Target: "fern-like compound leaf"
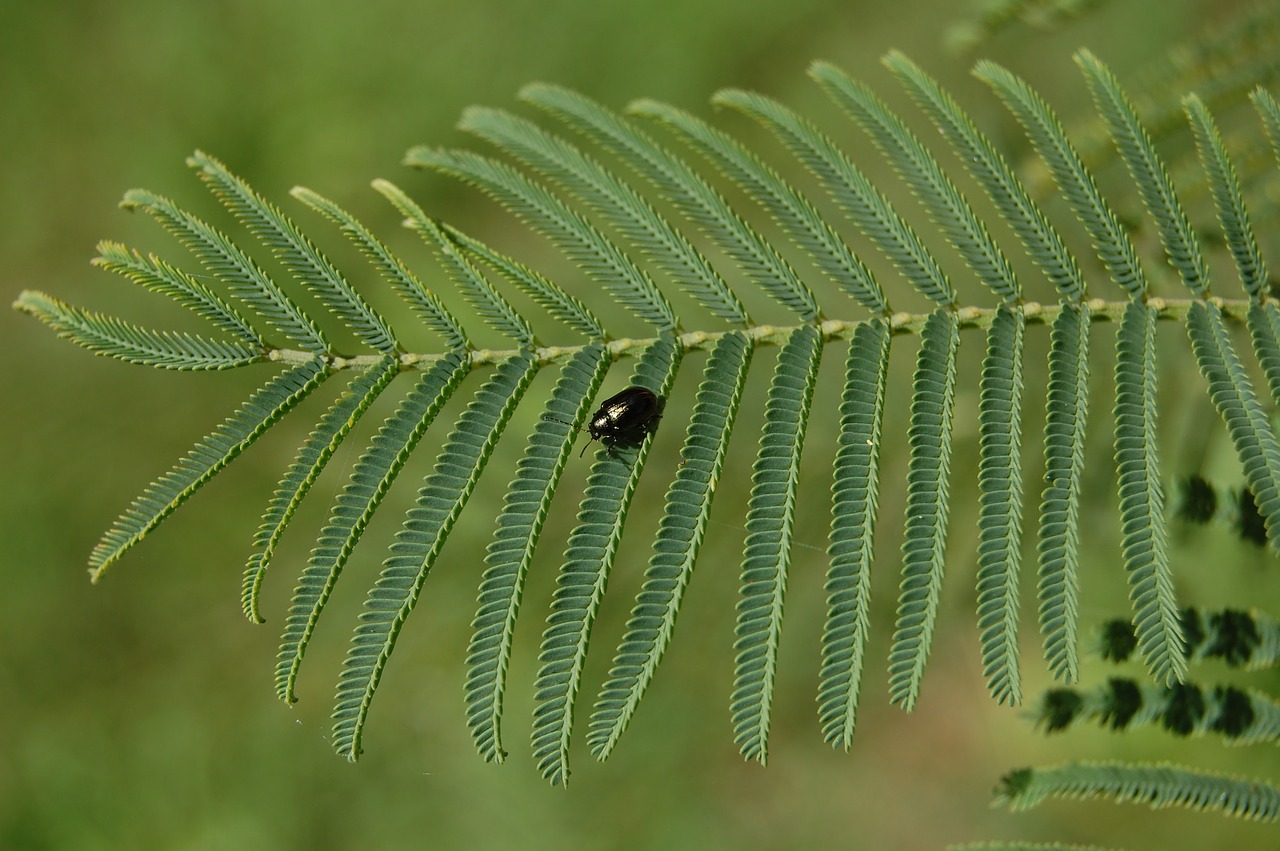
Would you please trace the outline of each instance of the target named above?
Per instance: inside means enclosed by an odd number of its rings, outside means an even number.
[[[296,510],[342,441],[384,389],[399,372],[399,363],[388,355],[365,371],[358,373],[335,403],[326,410],[319,423],[307,438],[294,461],[278,485],[269,503],[254,541],[253,551],[245,569],[242,586],[242,609],[247,618],[256,623],[262,622],[259,606],[259,596],[266,572],[277,546]]]
[[[943,171],[937,161],[893,112],[865,85],[850,80],[831,89],[839,105],[858,123],[929,212],[934,222],[957,249],[982,282],[1006,303],[1020,300],[1021,291],[1012,267],[968,202]]]
[[[730,136],[688,113],[666,104],[649,100],[639,100],[630,105],[629,112],[660,122],[676,134],[728,178],[736,183],[772,217],[800,245],[810,251],[830,251],[832,245],[838,244],[845,255],[849,249],[806,199],[763,162]],[[784,280],[788,290],[780,299],[806,322],[817,318],[821,312],[811,290],[798,277]]]
[[[1229,608],[1210,612],[1188,606],[1179,613],[1188,662],[1199,663],[1209,660],[1222,660],[1228,667],[1252,670],[1280,666],[1280,623],[1266,613]],[[1137,645],[1132,624],[1119,619],[1106,621],[1099,632],[1098,652],[1105,660],[1116,663],[1127,662]]]
[[[410,150],[404,159],[408,165],[434,169],[453,176],[482,190],[553,242],[640,319],[660,329],[672,329],[678,325],[673,309],[645,272],[621,249],[582,215],[546,188],[507,164],[466,151],[434,149],[419,147]]]
[[[832,484],[833,516],[828,552],[830,562],[826,577],[827,611],[822,637],[822,663],[819,677],[818,712],[825,742],[848,750],[852,742],[870,622],[871,563],[878,505],[879,461],[891,338],[888,324],[875,318],[857,327],[848,351],[840,410],[840,428]]]
[[[466,701],[468,725],[479,753],[488,761],[502,762],[506,754],[501,742],[501,724],[507,672],[525,581],[557,483],[572,452],[576,424],[583,422],[591,410],[590,405],[603,382],[611,364],[604,345],[598,341],[581,349],[564,367],[516,468],[516,476],[509,485],[485,559],[486,569],[481,580],[472,637],[467,653]]]
[[[1265,89],[1259,87],[1250,93],[1250,98],[1259,114],[1267,136],[1275,153],[1280,157],[1280,104],[1272,94]]]
[[[434,246],[451,278],[468,301],[492,328],[524,347],[535,346],[535,337],[527,320],[493,286],[485,275],[442,229],[437,223],[426,217],[415,204],[409,214],[409,225],[419,232],[428,243]]]
[[[787,221],[792,222],[789,231],[798,244],[807,250],[815,265],[826,273],[830,279],[874,313],[887,313],[889,308],[883,293],[872,272],[843,241],[832,225],[826,223],[814,207],[805,199],[797,194],[792,215],[778,219],[786,226]],[[714,95],[712,103],[734,108],[769,128],[779,120],[786,121],[794,118],[778,102],[756,93],[726,88]]]
[[[814,326],[802,325],[790,334],[779,355],[766,402],[765,423],[753,472],[746,526],[746,537],[734,648],[735,652],[735,677],[730,706],[736,742],[743,756],[765,764],[791,547],[801,454],[811,401],[823,347],[821,335]]]
[[[908,438],[911,450],[907,481],[907,502],[902,575],[895,629],[889,658],[890,700],[909,711],[915,706],[938,612],[943,574],[949,505],[948,487],[959,337],[956,313],[943,307],[931,314],[922,332],[914,377]]]
[[[260,335],[234,307],[190,275],[152,255],[144,257],[137,251],[131,251],[121,244],[103,240],[97,246],[99,255],[91,261],[95,266],[117,273],[150,290],[167,296],[236,338],[245,345],[261,349],[265,345]]]
[[[1214,203],[1223,236],[1235,262],[1241,282],[1251,301],[1260,301],[1268,284],[1268,273],[1265,260],[1261,254],[1244,200],[1239,177],[1227,153],[1225,145],[1214,119],[1202,101],[1196,95],[1190,95],[1182,101],[1193,131],[1199,156]]]
[[[1117,802],[1146,803],[1154,809],[1176,806],[1194,811],[1216,812],[1246,820],[1272,822],[1280,816],[1280,787],[1259,779],[1246,779],[1165,764],[1134,764],[1115,762],[1077,762],[1048,767],[1021,769],[1003,777],[996,793],[996,802],[1017,811],[1029,809],[1052,797],[1080,800],[1107,799]]]
[[[594,754],[602,760],[608,757],[624,732],[654,676],[672,635],[706,530],[712,502],[727,450],[753,350],[746,335],[730,332],[719,339],[710,353],[697,394],[676,477],[668,490],[652,556],[608,678],[599,695],[591,719],[588,740]]]
[[[1084,304],[1064,303],[1052,326],[1048,368],[1048,392],[1045,428],[1045,481],[1040,509],[1040,531],[1038,549],[1038,582],[1039,620],[1046,661],[1053,676],[1063,682],[1078,681],[1078,560],[1080,497],[1084,458],[1084,445],[1088,406],[1090,309]]]
[[[448,349],[465,348],[468,344],[465,333],[458,322],[436,296],[425,287],[400,259],[396,256],[361,223],[335,203],[303,187],[295,187],[290,193],[339,226],[344,233],[428,328],[440,335]],[[388,198],[395,199],[405,197],[398,189],[385,181],[374,181],[374,188]]]
[[[1139,648],[1156,682],[1183,681],[1186,669],[1184,651],[1168,555],[1163,486],[1159,468],[1156,423],[1155,310],[1136,301],[1126,306],[1117,334],[1115,429],[1115,455],[1120,496],[1122,548]]]
[[[1255,355],[1263,371],[1273,404],[1280,405],[1280,310],[1274,301],[1269,300],[1258,304],[1251,304],[1246,319]]]
[[[91,579],[96,582],[105,570],[246,449],[322,382],[328,373],[324,360],[314,358],[274,377],[261,387],[224,422],[194,446],[172,469],[150,484],[103,536],[89,558]]]
[[[346,485],[336,499],[327,521],[293,592],[277,659],[275,681],[278,697],[287,702],[294,701],[294,689],[305,651],[319,618],[346,563],[384,497],[436,415],[469,372],[469,363],[463,354],[454,352],[442,358],[421,377],[375,434],[355,466]]]
[[[299,282],[350,328],[364,343],[381,353],[392,353],[397,347],[394,334],[380,315],[355,291],[321,251],[278,209],[260,196],[240,178],[230,173],[222,163],[200,151],[196,151],[188,161],[223,204],[256,236],[263,242]]]
[[[496,145],[532,169],[566,189],[599,214],[714,315],[738,324],[747,324],[748,318],[745,309],[710,262],[683,233],[675,228],[634,189],[599,163],[568,142],[545,131],[533,123],[500,110],[472,107],[465,111],[459,127]]]
[[[590,137],[652,184],[663,199],[670,202],[740,266],[746,275],[772,297],[784,305],[792,305],[801,287],[798,276],[781,254],[740,216],[704,177],[641,131],[630,121],[573,91],[544,84],[533,84],[520,91],[523,99],[555,115],[574,129]]]
[[[1163,686],[1121,678],[1110,678],[1105,685],[1089,690],[1055,689],[1045,693],[1034,711],[1037,725],[1051,733],[1062,732],[1078,722],[1091,721],[1113,731],[1130,731],[1141,727],[1157,725],[1175,736],[1185,737],[1212,734],[1221,736],[1226,744],[1238,746],[1280,742],[1280,702],[1265,692],[1231,686],[1202,687],[1191,683]]]
[[[239,342],[225,342],[182,332],[156,331],[140,327],[114,316],[91,312],[68,304],[54,297],[35,291],[24,291],[14,303],[16,308],[35,317],[53,329],[59,336],[100,355],[133,364],[180,371],[211,371],[224,370],[262,361],[265,357],[260,347]]]
[[[541,306],[552,316],[594,340],[603,339],[606,335],[602,324],[583,303],[540,274],[445,223],[435,222],[440,232],[448,239],[474,259],[483,262]]]
[[[554,784],[566,785],[568,778],[568,750],[576,702],[592,629],[621,541],[623,525],[652,441],[646,439],[632,454],[613,447],[597,453],[579,509],[578,523],[568,540],[540,650],[532,735],[533,754],[543,778]],[[629,384],[648,388],[665,398],[677,373],[682,353],[672,337],[663,336],[647,347],[637,364]]]
[[[739,100],[734,105],[769,129],[815,176],[832,199],[890,259],[916,289],[935,302],[949,305],[955,297],[945,274],[909,224],[899,216],[886,199],[835,143],[798,115],[772,100],[754,95]],[[829,66],[818,64],[811,68],[810,74],[826,88],[828,78],[839,79],[840,72]],[[876,289],[870,292],[874,299],[863,302],[888,314],[888,304]],[[858,290],[850,290],[857,298]]]
[[[438,223],[428,218],[419,205],[395,187],[388,184],[380,187],[381,192],[405,218],[405,225],[418,232],[436,251],[449,275],[464,297],[491,327],[523,346],[531,346],[535,343],[533,333],[527,321],[494,288],[482,273],[442,230]]]
[[[1021,440],[1022,374],[1025,322],[1023,311],[1000,307],[989,330],[980,384],[979,417],[980,451],[978,478],[979,504],[979,536],[977,590],[978,627],[982,646],[983,672],[992,695],[999,703],[1021,703],[1018,655],[1019,571],[1022,539],[1022,503]]]
[[[1084,224],[1094,247],[1114,282],[1133,298],[1140,298],[1148,289],[1146,277],[1126,229],[1100,192],[1093,178],[1068,138],[1059,120],[1046,102],[1024,81],[992,62],[984,60],[975,65],[974,74],[991,88],[1018,120],[1076,214]]]
[[[1189,219],[1177,197],[1170,178],[1147,132],[1114,75],[1090,51],[1082,50],[1075,57],[1084,72],[1096,106],[1106,122],[1112,138],[1134,181],[1145,206],[1155,221],[1168,259],[1178,272],[1185,286],[1198,298],[1205,298],[1209,288],[1209,275]]]
[[[1081,301],[1085,294],[1085,281],[1074,254],[1068,250],[1060,235],[1043,211],[1032,199],[1022,182],[987,137],[978,129],[950,95],[901,52],[891,51],[884,59],[885,64],[903,84],[914,101],[927,113],[939,130],[953,146],[960,160],[979,183],[1025,245],[1031,258],[1037,263],[1063,298],[1070,301]]]
[[[135,189],[127,192],[120,205],[127,210],[142,209],[154,218],[200,260],[209,273],[229,288],[241,301],[255,309],[267,322],[291,340],[313,353],[328,352],[328,341],[319,328],[278,286],[255,261],[220,231],[202,220],[180,208],[170,200],[143,190]]]
[[[335,700],[333,738],[336,751],[354,761],[361,754],[361,740],[371,703],[400,633],[447,538],[474,489],[501,434],[540,365],[530,350],[523,350],[500,363],[457,420],[403,524],[375,584],[369,591],[342,670]]]
[[[1229,431],[1260,514],[1266,523],[1268,538],[1273,548],[1280,548],[1280,448],[1270,418],[1259,402],[1247,373],[1236,352],[1219,306],[1211,303],[1194,302],[1187,315],[1187,328],[1198,364],[1209,385],[1210,396]]]

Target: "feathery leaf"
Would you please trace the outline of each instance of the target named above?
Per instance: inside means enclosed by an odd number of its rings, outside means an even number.
[[[603,344],[598,342],[586,346],[565,365],[515,471],[498,517],[493,541],[488,545],[471,640],[467,653],[466,703],[468,724],[477,748],[486,761],[500,762],[506,757],[501,741],[501,722],[507,670],[526,576],[557,484],[571,453],[578,423],[583,422],[611,364]]]
[[[764,427],[752,476],[735,641],[735,676],[731,707],[735,738],[743,757],[765,763],[792,538],[802,445],[824,342],[818,329],[804,324],[793,331],[780,351],[766,402]]]
[[[1027,132],[1029,138],[1077,215],[1085,226],[1095,250],[1116,284],[1133,298],[1139,298],[1148,291],[1148,284],[1134,247],[1123,225],[1102,196],[1093,178],[1072,145],[1054,112],[1027,83],[994,63],[984,60],[975,65],[974,75],[992,88]]]
[[[263,622],[259,607],[260,590],[276,547],[295,511],[342,441],[379,395],[399,372],[399,365],[395,358],[385,356],[373,366],[355,376],[336,402],[328,408],[299,451],[297,456],[275,490],[254,540],[254,550],[247,563],[242,584],[242,609],[248,619],[256,623]]]
[[[188,161],[223,204],[256,236],[261,240],[304,287],[311,292],[364,342],[378,352],[391,353],[397,348],[394,335],[383,319],[350,286],[343,276],[314,245],[284,214],[260,196],[240,178],[230,173],[222,163],[200,151],[196,151]]]
[[[910,712],[917,698],[937,616],[945,559],[948,508],[948,485],[959,337],[956,313],[944,307],[931,313],[923,330],[914,376],[908,437],[911,449],[907,481],[907,502],[902,574],[896,624],[889,658],[890,700]]]
[[[670,304],[649,278],[628,255],[579,213],[551,192],[507,164],[466,151],[432,149],[418,146],[405,155],[409,165],[434,169],[476,186],[555,243],[578,265],[640,319],[660,329],[672,329],[679,325]]]
[[[540,650],[532,738],[534,758],[543,777],[553,784],[566,785],[568,778],[568,750],[576,699],[594,622],[618,550],[624,522],[652,441],[646,439],[630,458],[611,448],[597,453],[579,509],[578,524],[569,537]],[[674,380],[683,353],[672,337],[663,335],[643,352],[629,384],[646,387],[664,398]]]
[[[979,408],[980,453],[978,475],[979,505],[979,536],[977,589],[978,627],[981,635],[983,667],[989,690],[999,703],[1021,703],[1017,637],[1022,520],[1021,425],[1023,348],[1025,321],[1022,311],[1001,306],[988,332],[986,357],[982,367]]]
[[[833,515],[828,552],[831,561],[826,576],[827,612],[822,639],[822,655],[818,699],[824,741],[848,751],[854,731],[866,642],[870,627],[870,575],[878,500],[880,440],[883,420],[891,336],[888,324],[875,318],[857,327],[848,350],[840,409],[840,430],[832,485]]]
[[[97,354],[133,364],[182,371],[218,371],[263,361],[265,356],[260,347],[238,342],[224,342],[181,332],[155,331],[137,326],[117,317],[91,312],[68,304],[56,298],[37,291],[23,291],[14,304],[15,308],[35,317],[55,331],[57,335]]]
[[[1086,304],[1064,303],[1052,326],[1045,428],[1045,468],[1040,517],[1038,586],[1039,618],[1046,661],[1055,679],[1066,682],[1078,681],[1078,582],[1079,506],[1084,458],[1084,446],[1089,394],[1089,347],[1090,311]]]
[[[1183,681],[1186,671],[1182,637],[1177,620],[1177,609],[1168,557],[1164,497],[1158,461],[1156,419],[1155,310],[1137,302],[1129,302],[1117,332],[1115,431],[1115,457],[1119,486],[1124,567],[1127,573],[1136,633],[1143,656],[1156,682]]]
[[[588,740],[594,754],[602,761],[610,755],[647,689],[669,643],[705,532],[711,507],[753,351],[746,336],[732,332],[721,337],[709,355],[690,421],[676,477],[667,492],[664,510],[645,577],[606,682],[600,692],[591,719]]]
[[[663,103],[640,99],[630,105],[629,112],[660,122],[676,134],[726,176],[737,184],[778,222],[791,237],[805,247],[825,238],[839,240],[808,202],[776,173],[731,137],[690,114]],[[799,278],[787,278],[782,281],[787,291],[775,295],[806,322],[818,318],[820,310],[811,290]]]
[[[1209,811],[1253,821],[1275,821],[1280,815],[1280,788],[1262,780],[1238,778],[1165,764],[1132,764],[1112,762],[1079,762],[1041,768],[1019,770],[1003,777],[994,801],[1017,811],[1028,809],[1051,797],[1084,800],[1105,798],[1120,802],[1146,803],[1154,809],[1176,806],[1195,811]]]
[[[1162,245],[1171,264],[1178,272],[1185,286],[1198,298],[1206,298],[1209,288],[1209,276],[1190,222],[1178,199],[1162,161],[1129,100],[1110,71],[1088,50],[1076,53],[1076,62],[1084,72],[1096,106],[1106,122],[1113,140],[1132,177],[1145,206],[1156,223]]]
[[[531,352],[524,350],[500,362],[457,420],[392,545],[379,577],[369,592],[342,669],[335,699],[333,737],[335,750],[353,761],[360,756],[362,737],[370,706],[401,629],[415,605],[426,579],[449,534],[474,489],[501,434],[540,365]]]
[[[355,466],[346,485],[337,498],[293,593],[277,658],[275,680],[278,697],[287,702],[293,702],[296,681],[307,645],[328,599],[346,563],[384,497],[436,415],[471,369],[468,362],[461,353],[453,352],[438,360],[431,369],[427,370],[376,433]]]
[[[109,567],[214,476],[224,468],[321,383],[328,373],[323,359],[314,358],[274,377],[261,387],[224,422],[199,442],[166,473],[151,483],[104,535],[94,549],[89,559],[91,579],[96,582]]]
[[[209,273],[229,288],[241,301],[251,306],[273,327],[308,351],[315,353],[328,352],[328,342],[320,330],[259,266],[256,262],[220,231],[174,204],[171,200],[143,190],[133,189],[125,194],[120,206],[128,210],[141,209],[154,218],[200,260]]]

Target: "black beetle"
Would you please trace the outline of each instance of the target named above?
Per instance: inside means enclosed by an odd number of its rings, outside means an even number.
[[[664,406],[664,400],[649,389],[638,386],[631,386],[606,399],[593,415],[587,427],[591,441],[601,441],[611,453],[617,446],[634,447],[642,443],[646,436],[655,430]],[[580,455],[585,453],[585,447]]]

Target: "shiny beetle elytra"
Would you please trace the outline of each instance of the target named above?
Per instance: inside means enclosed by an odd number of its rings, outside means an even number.
[[[642,443],[646,436],[655,430],[662,415],[664,400],[649,389],[638,386],[631,386],[605,400],[593,415],[587,427],[591,439],[579,455],[584,454],[591,441],[599,441],[604,444],[611,454],[616,447],[634,447]],[[555,421],[570,425],[561,420],[546,417]]]

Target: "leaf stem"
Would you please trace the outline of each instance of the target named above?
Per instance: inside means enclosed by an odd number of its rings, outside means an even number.
[[[761,324],[742,329],[755,346],[780,345],[797,326]],[[1157,320],[1183,320],[1198,299],[1172,299],[1150,297],[1146,304],[1155,310]],[[1050,325],[1061,312],[1063,303],[1024,302],[1011,308],[1022,311],[1028,325]],[[960,330],[988,329],[1000,308],[956,307]],[[919,335],[930,313],[897,312],[887,318],[893,335]],[[722,336],[740,329],[727,329],[723,331],[693,331],[678,335],[676,339],[685,352],[711,348]],[[1092,322],[1117,321],[1130,302],[1092,299],[1087,302]],[[819,325],[824,341],[852,338],[854,330],[867,320],[824,319]],[[539,365],[566,362],[588,344],[538,347],[535,353]],[[330,370],[369,369],[382,355],[374,354],[351,356],[334,354],[326,357]],[[1241,323],[1245,320],[1250,304],[1247,299],[1223,299],[1214,297],[1207,300],[1217,306],[1228,321]],[[266,360],[292,365],[308,362],[316,358],[316,353],[293,349],[267,348]],[[656,338],[620,338],[607,341],[608,350],[615,357],[625,356],[651,345]],[[443,353],[400,353],[400,369],[428,369],[443,357]],[[518,354],[515,350],[474,349],[469,353],[472,366],[496,363]]]

